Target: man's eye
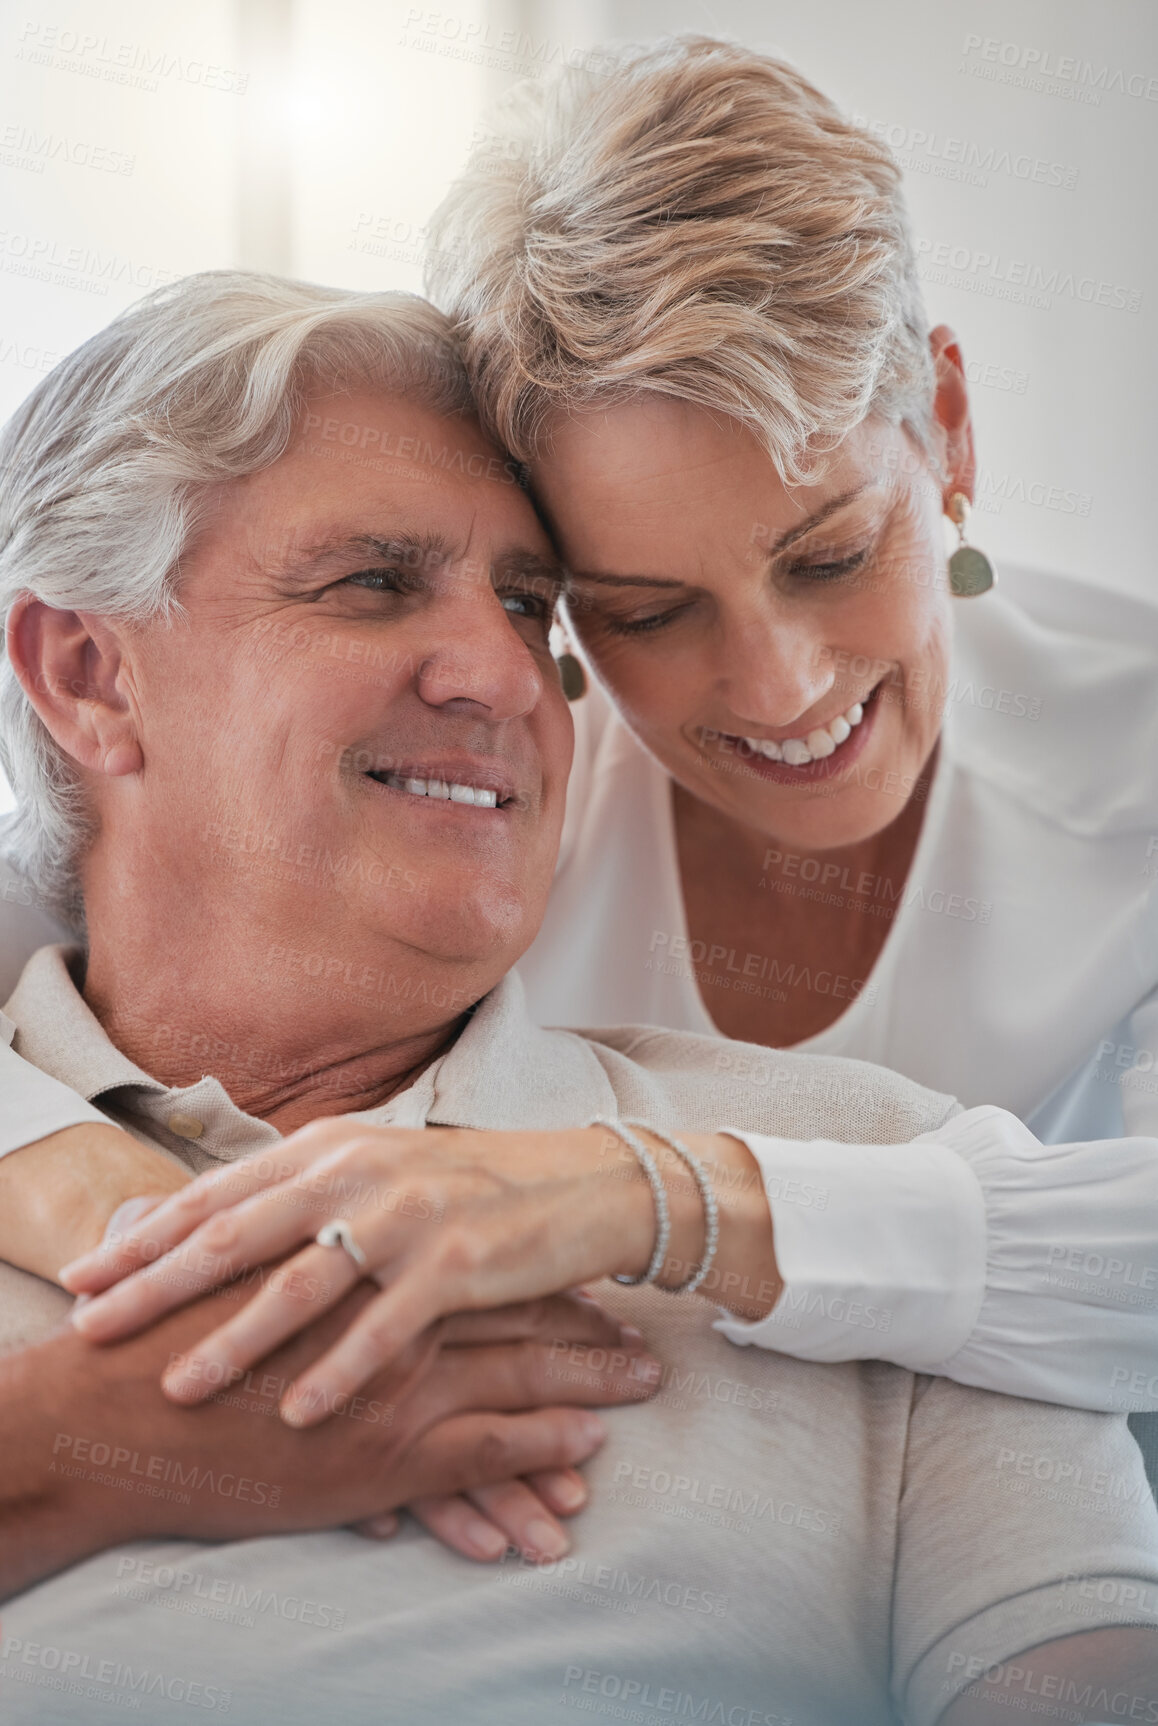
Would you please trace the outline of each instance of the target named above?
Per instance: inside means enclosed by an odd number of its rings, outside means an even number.
[[[375,568],[357,572],[344,578],[342,584],[360,586],[376,592],[396,592],[401,590],[403,583],[402,572],[393,569],[383,568]]]
[[[514,615],[526,617],[539,621],[549,619],[553,614],[555,601],[526,591],[517,590],[501,596],[501,603],[504,609]]]

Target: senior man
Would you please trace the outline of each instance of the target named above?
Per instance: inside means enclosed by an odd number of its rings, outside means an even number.
[[[100,1102],[142,1139],[202,1167],[271,1147],[282,1131],[335,1111],[384,1125],[554,1129],[618,1112],[678,1124],[898,1142],[937,1127],[953,1105],[898,1078],[858,1064],[762,1054],[765,1085],[737,1081],[715,1041],[646,1030],[583,1037],[532,1027],[509,969],[534,935],[550,882],[569,760],[569,723],[547,643],[557,568],[528,501],[467,415],[443,326],[429,308],[254,279],[197,279],[144,303],[40,389],[6,445],[11,678],[4,691],[5,747],[22,762],[22,853],[49,895],[85,914],[84,946],[37,952],[7,1006],[20,1054]],[[578,1554],[553,1570],[468,1568],[421,1535],[376,1548],[341,1532],[261,1537],[294,1521],[261,1516],[296,1442],[327,1444],[339,1422],[299,1435],[270,1420],[265,1378],[222,1400],[269,1435],[269,1468],[247,1487],[248,1540],[189,1545],[156,1536],[237,1533],[236,1477],[186,1510],[173,1483],[212,1449],[223,1405],[163,1410],[150,1375],[206,1323],[197,1308],[105,1353],[54,1337],[3,1362],[5,1444],[12,1459],[0,1523],[22,1547],[24,1580],[84,1557],[6,1608],[0,1667],[6,1721],[89,1720],[92,1702],[147,1705],[149,1720],[187,1719],[190,1705],[258,1722],[375,1721],[546,1722],[574,1709],[642,1720],[982,1723],[1035,1699],[1074,1718],[1158,1718],[1158,1524],[1135,1446],[1115,1418],[996,1397],[878,1363],[815,1366],[758,1350],[737,1357],[693,1302],[617,1290],[615,1308],[656,1338],[668,1372],[655,1401],[613,1413]],[[154,1441],[133,1451],[94,1403],[103,1372],[150,1411]],[[590,1370],[563,1347],[554,1361],[560,1395]],[[315,1467],[369,1467],[369,1446],[351,1458],[315,1448]],[[290,1351],[267,1372],[275,1387],[300,1359]]]

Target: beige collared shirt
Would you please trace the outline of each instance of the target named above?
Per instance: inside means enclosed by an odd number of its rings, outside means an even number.
[[[609,1412],[609,1440],[590,1468],[593,1504],[577,1525],[574,1553],[548,1568],[469,1565],[414,1529],[382,1547],[343,1531],[231,1543],[147,1542],[101,1554],[6,1605],[0,1653],[0,1715],[8,1726],[90,1722],[94,1704],[143,1699],[146,1719],[174,1719],[192,1706],[225,1714],[238,1726],[315,1726],[323,1716],[350,1726],[410,1726],[442,1719],[464,1726],[543,1726],[577,1711],[646,1722],[689,1719],[755,1726],[887,1726],[899,1711],[912,1726],[929,1726],[976,1675],[1042,1642],[1100,1625],[1158,1618],[1158,1521],[1136,1449],[1120,1419],[999,1397],[875,1362],[815,1366],[765,1350],[736,1351],[710,1327],[711,1309],[697,1300],[613,1287],[607,1301],[643,1328],[666,1369],[655,1401]],[[458,1041],[406,1092],[365,1119],[516,1128],[564,1126],[604,1112],[696,1129],[732,1120],[739,1129],[897,1145],[943,1122],[949,1101],[872,1066],[762,1051],[764,1078],[740,1077],[717,1040],[638,1027],[583,1036],[533,1027],[514,979],[481,1002]],[[37,954],[6,1008],[23,1052],[91,1094],[142,1138],[200,1166],[257,1150],[273,1130],[236,1110],[214,1079],[168,1091],[120,1057],[78,995],[58,949]],[[0,1280],[0,1313],[35,1335],[64,1297],[10,1273]],[[77,1468],[132,1469],[92,1452],[91,1434],[62,1435]],[[172,1131],[175,1113],[202,1123],[195,1140]],[[559,1358],[560,1400],[574,1369],[565,1350]],[[882,1317],[862,1309],[839,1322],[863,1326]]]

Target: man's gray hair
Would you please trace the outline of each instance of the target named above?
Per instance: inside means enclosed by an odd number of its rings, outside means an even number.
[[[191,276],[144,298],[61,362],[24,403],[0,435],[0,621],[24,591],[53,607],[83,610],[127,620],[177,614],[179,562],[205,517],[215,487],[268,468],[286,451],[310,395],[372,385],[448,414],[470,409],[467,379],[446,318],[419,297],[398,293],[357,294],[253,273],[211,272]],[[7,858],[32,879],[45,905],[79,929],[84,924],[76,871],[89,829],[76,770],[36,714],[5,653],[0,660],[0,757],[19,805],[2,838]]]

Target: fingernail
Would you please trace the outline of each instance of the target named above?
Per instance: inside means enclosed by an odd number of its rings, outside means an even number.
[[[558,1504],[568,1511],[578,1510],[587,1500],[587,1489],[581,1482],[565,1477],[553,1485],[552,1494]]]
[[[579,1419],[579,1433],[583,1442],[595,1446],[602,1443],[606,1439],[607,1431],[605,1423],[598,1415],[588,1412],[583,1412]]]
[[[107,1222],[103,1238],[106,1243],[116,1233],[125,1232],[142,1216],[155,1207],[158,1201],[154,1198],[139,1196],[124,1201],[114,1212]]]
[[[101,1327],[103,1307],[91,1298],[84,1295],[77,1297],[68,1315],[70,1323],[84,1335],[98,1335]]]
[[[468,1544],[472,1546],[482,1558],[494,1561],[500,1558],[507,1549],[507,1539],[497,1528],[480,1517],[469,1518],[464,1524],[463,1532]]]
[[[542,1519],[537,1519],[529,1524],[526,1531],[525,1556],[535,1559],[551,1561],[561,1558],[569,1550],[570,1542],[560,1529]]]
[[[179,1400],[189,1400],[204,1382],[204,1373],[192,1371],[187,1364],[183,1363],[170,1369],[162,1376],[162,1389],[169,1398]]]
[[[372,1537],[378,1539],[388,1539],[398,1532],[399,1519],[396,1513],[388,1513],[381,1516],[369,1519],[363,1524],[364,1530]]]
[[[633,1376],[637,1378],[646,1384],[658,1384],[662,1373],[662,1363],[653,1357],[649,1357],[638,1362],[633,1367]]]
[[[633,1352],[641,1348],[644,1342],[643,1332],[631,1325],[622,1325],[621,1330],[621,1346],[626,1350]]]

